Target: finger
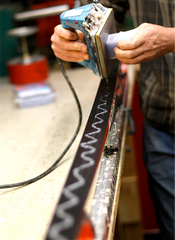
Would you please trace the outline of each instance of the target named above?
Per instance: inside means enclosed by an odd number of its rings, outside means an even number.
[[[85,44],[78,40],[79,41],[73,41],[67,40],[63,38],[59,37],[55,34],[54,33],[51,37],[52,44],[51,46],[53,50],[54,51],[58,51],[59,49],[68,50],[68,51],[71,50],[78,51],[87,52],[87,46]]]
[[[118,47],[123,50],[133,50],[141,46],[145,43],[145,35],[144,37],[142,33],[137,33],[137,34],[130,39],[131,40],[122,41],[118,41],[117,44]]]
[[[86,59],[80,58],[75,58],[74,56],[72,57],[68,57],[64,55],[63,55],[60,53],[54,55],[58,56],[57,57],[65,61],[70,62],[82,62]]]
[[[86,45],[78,40],[79,41],[72,41],[74,42],[68,41],[64,41],[63,39],[63,45],[60,47],[64,50],[66,50],[70,51],[70,50],[74,51],[78,51],[87,52],[88,50]]]
[[[124,58],[117,57],[118,60],[123,63],[128,64],[137,64],[145,62],[149,60],[144,54],[141,54],[141,55],[137,57],[132,59]]]
[[[66,61],[81,62],[79,61],[89,60],[89,55],[87,53],[76,51],[65,51],[61,49],[58,50],[60,51],[56,51],[54,52],[57,57],[62,59]]]
[[[138,48],[134,50],[122,50],[116,47],[115,49],[114,47],[114,50],[116,58],[132,59],[133,59],[139,56],[143,53],[143,49],[142,48]]]
[[[77,35],[76,33],[62,27],[61,23],[60,25],[57,25],[54,29],[54,31],[58,37],[61,37],[68,40],[75,40],[77,39]]]
[[[133,59],[128,59],[120,58],[116,58],[121,62],[127,64],[138,64],[136,63],[138,62]]]

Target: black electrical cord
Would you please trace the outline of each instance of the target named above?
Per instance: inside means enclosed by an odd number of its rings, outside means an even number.
[[[66,73],[62,65],[61,61],[57,58],[57,61],[62,72],[71,90],[76,102],[78,109],[79,115],[79,119],[77,127],[75,132],[72,138],[64,150],[60,155],[58,159],[45,171],[39,175],[35,177],[28,180],[16,183],[8,184],[6,184],[0,185],[0,189],[11,188],[19,187],[23,186],[28,185],[37,181],[44,177],[54,170],[57,166],[58,164],[69,149],[72,144],[74,141],[80,129],[82,121],[82,112],[80,103],[76,93],[73,87],[71,82],[70,82],[69,78]]]

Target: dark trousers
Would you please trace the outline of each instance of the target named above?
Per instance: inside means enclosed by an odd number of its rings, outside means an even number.
[[[174,240],[175,220],[174,222],[175,191],[174,187],[175,179],[175,147],[174,136],[173,134],[161,131],[153,127],[145,120],[144,126],[143,141],[143,155],[144,161],[148,174],[149,186],[151,197],[153,201],[155,208],[157,220],[160,229],[160,233],[163,240]]]

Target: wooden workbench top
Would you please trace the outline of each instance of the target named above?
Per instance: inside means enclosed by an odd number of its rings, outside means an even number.
[[[12,87],[7,78],[0,79],[0,173],[0,184],[14,183],[30,179],[40,174],[50,167],[64,149],[74,133],[78,122],[78,113],[75,101],[69,88],[60,71],[54,71],[50,73],[49,82],[56,92],[56,101],[50,104],[36,107],[19,109],[15,104]],[[45,234],[49,225],[56,205],[75,153],[87,120],[96,94],[100,79],[96,76],[89,69],[81,68],[66,71],[74,86],[82,106],[83,116],[83,122],[80,133],[70,149],[56,169],[51,173],[42,179],[34,183],[27,186],[14,189],[0,189],[0,240],[39,240],[44,239]]]

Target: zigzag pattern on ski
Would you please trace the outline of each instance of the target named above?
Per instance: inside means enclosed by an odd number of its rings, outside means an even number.
[[[87,150],[81,153],[81,158],[87,162],[83,164],[75,168],[74,168],[72,173],[73,175],[77,180],[76,182],[72,183],[64,188],[63,190],[63,194],[68,200],[58,205],[57,209],[55,214],[58,219],[59,217],[62,221],[54,224],[52,225],[49,233],[49,237],[53,240],[58,240],[56,239],[64,240],[68,240],[66,237],[61,234],[62,231],[67,230],[74,224],[74,217],[70,214],[65,211],[69,209],[70,209],[76,206],[77,206],[80,201],[80,197],[75,194],[72,192],[84,186],[86,181],[86,179],[80,174],[81,170],[83,170],[89,168],[95,164],[95,163],[94,159],[89,156],[89,155],[93,154],[96,150],[97,149],[91,145],[95,143],[99,140],[92,135],[97,134],[101,132],[101,128],[96,126],[104,121],[100,116],[100,115],[104,114],[108,111],[102,107],[106,106],[107,101],[103,98],[107,98],[109,94],[105,95],[99,99],[104,103],[98,105],[97,108],[101,110],[101,112],[97,113],[95,116],[96,122],[92,124],[92,128],[96,129],[95,130],[95,131],[85,134],[85,136],[90,140],[79,144],[83,148]]]

